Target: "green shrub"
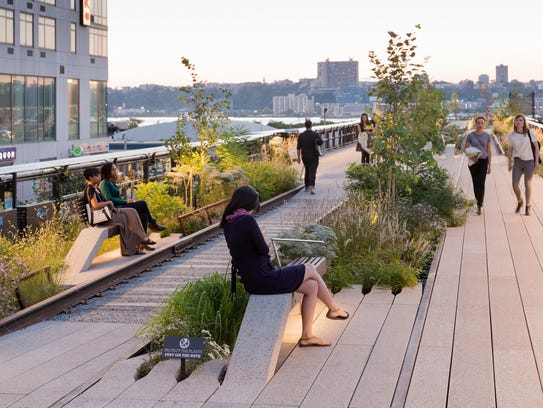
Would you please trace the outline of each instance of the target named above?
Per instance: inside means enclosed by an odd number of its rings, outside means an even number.
[[[282,161],[251,161],[241,165],[246,178],[246,182],[253,187],[259,192],[261,200],[265,201],[273,197],[296,187],[298,183],[295,169],[290,165]]]
[[[137,186],[136,193],[137,199],[146,201],[153,216],[158,223],[166,226],[168,228],[160,236],[164,236],[172,232],[180,232],[177,217],[185,211],[185,205],[180,197],[170,195],[170,186],[168,182],[163,181],[159,183],[157,182],[142,183]]]
[[[243,316],[249,296],[241,283],[237,281],[236,293],[232,295],[230,291],[230,279],[217,273],[188,283],[183,287],[178,287],[169,299],[165,301],[158,316],[142,328],[137,335],[150,341],[154,349],[161,348],[165,336],[202,336],[204,330],[209,332],[206,351],[215,357],[223,353],[217,347],[213,350],[207,349],[213,340],[217,345],[222,344],[228,345],[225,350],[233,347]]]

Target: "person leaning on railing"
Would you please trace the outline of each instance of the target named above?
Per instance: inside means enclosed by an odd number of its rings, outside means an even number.
[[[120,188],[114,183],[119,177],[119,173],[115,164],[110,162],[102,165],[101,172],[102,180],[99,186],[100,190],[106,199],[112,201],[116,207],[123,208],[134,208],[138,212],[144,230],[147,231],[147,226],[153,232],[158,232],[164,230],[166,227],[157,223],[151,214],[146,201],[142,200],[135,201],[123,199],[120,194]]]

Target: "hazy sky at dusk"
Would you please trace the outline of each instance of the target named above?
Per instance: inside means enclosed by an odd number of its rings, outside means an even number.
[[[206,0],[189,1],[169,0],[108,0],[109,46],[109,87],[134,86],[146,83],[179,86],[189,84],[191,79],[179,60],[185,55],[195,65],[200,78],[207,81],[236,83],[254,81],[297,80],[317,77],[317,62],[326,60],[341,61],[351,58],[359,61],[360,80],[369,80],[372,74],[367,52],[373,50],[384,58],[389,30],[401,35],[415,30],[415,24],[422,24],[417,36],[417,61],[431,57],[425,68],[431,79],[457,82],[463,79],[477,80],[480,74],[486,74],[495,80],[495,65],[509,65],[509,80],[528,81],[532,79],[543,79],[543,20],[541,0],[521,0],[506,3],[484,0],[460,0],[448,2],[423,0],[401,1],[375,1],[347,0],[320,2],[301,0],[276,0],[272,2],[237,0],[222,2]]]

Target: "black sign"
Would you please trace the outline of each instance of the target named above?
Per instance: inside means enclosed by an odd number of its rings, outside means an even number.
[[[16,148],[14,147],[3,147],[1,148],[0,149],[0,161],[4,162],[7,161],[14,161],[16,158]]]
[[[204,355],[204,338],[198,337],[186,337],[166,336],[165,338],[162,356],[168,358],[195,359],[203,359]]]

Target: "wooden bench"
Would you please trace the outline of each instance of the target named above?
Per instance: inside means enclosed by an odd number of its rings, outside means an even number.
[[[251,295],[249,299],[223,383],[210,399],[211,403],[233,403],[248,404],[252,403],[270,380],[274,374],[276,370],[283,337],[289,314],[302,298],[301,294],[294,292],[285,294],[271,295]],[[319,274],[323,275],[327,269],[326,259],[322,257],[296,259],[292,264],[311,263],[316,267]]]
[[[66,276],[80,273],[88,270],[99,249],[105,240],[118,235],[120,231],[118,226],[89,226],[85,204],[83,196],[72,200],[73,209],[79,220],[86,228],[82,229],[67,255],[65,261],[67,268],[65,272]]]

